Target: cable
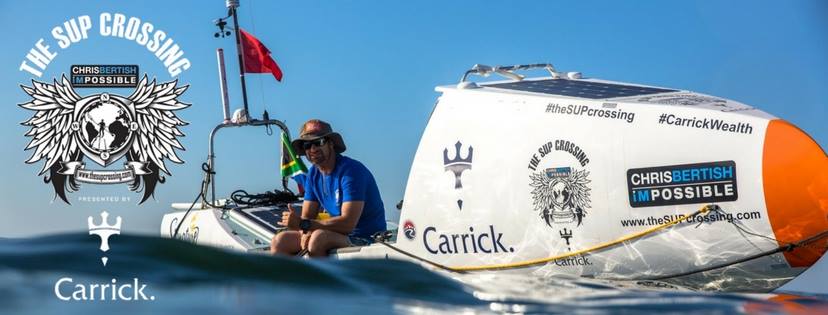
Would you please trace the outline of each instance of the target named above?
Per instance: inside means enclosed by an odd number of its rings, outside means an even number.
[[[173,239],[175,239],[185,219],[190,212],[194,207],[195,203],[202,197],[203,193],[201,191],[196,198],[194,200],[189,208],[185,213],[175,230],[175,231],[171,237]]]
[[[175,239],[185,219],[190,212],[194,207],[197,201],[201,198],[203,203],[201,204],[213,206],[207,202],[206,198],[206,194],[208,187],[209,183],[209,179],[211,175],[215,174],[215,172],[211,170],[210,166],[206,162],[202,164],[202,171],[205,172],[205,177],[202,181],[202,188],[199,193],[194,200],[191,205],[185,213],[175,230],[171,238]]]
[[[822,232],[801,241],[793,243],[789,243],[785,245],[781,245],[774,249],[733,261],[720,264],[691,271],[671,275],[640,279],[635,280],[662,280],[695,274],[726,267],[760,258],[766,256],[785,251],[789,252],[794,250],[795,248],[800,247],[818,240],[822,238],[828,237],[828,229]]]
[[[779,245],[775,248],[767,251],[762,252],[743,258],[728,262],[723,263],[686,272],[671,275],[640,279],[641,280],[662,280],[690,275],[709,271],[722,268],[767,256],[781,252],[792,252],[796,247],[801,247],[818,240],[822,238],[828,237],[828,229],[812,236],[797,242],[789,243],[783,245]],[[733,219],[730,223],[741,232],[753,236],[766,239],[774,242],[778,244],[780,243],[777,239],[763,235],[750,231],[736,223]],[[711,211],[725,216],[729,213],[724,212],[719,206],[715,205]]]
[[[374,240],[378,243],[386,246],[399,253],[411,258],[428,264],[444,270],[461,274],[466,273],[466,271],[460,270],[437,263],[415,255],[398,248],[386,242],[390,237],[391,231],[382,231],[373,235]]]
[[[701,209],[687,216],[682,216],[677,219],[655,227],[617,239],[617,240],[597,245],[586,249],[540,259],[508,264],[465,267],[449,267],[428,260],[405,251],[387,243],[387,235],[385,238],[375,236],[376,241],[404,255],[448,271],[457,272],[493,270],[500,270],[520,268],[547,263],[553,261],[574,256],[581,255],[611,247],[621,243],[640,238],[671,226],[675,225],[688,218],[707,213],[711,211],[717,212],[722,210],[716,205],[707,205]],[[828,236],[828,230],[823,232],[802,241],[779,246],[775,249],[754,255],[731,262],[673,275],[641,280],[659,280],[702,272],[725,267],[735,264],[748,261],[772,254],[782,251],[790,251],[796,248]],[[753,235],[762,236],[755,233],[748,231],[732,222],[731,223],[744,232]],[[772,239],[764,236],[761,237]]]
[[[418,256],[387,243],[392,233],[386,231],[377,233],[373,237],[376,242],[390,248],[395,251],[408,257],[428,264],[447,271],[458,273],[465,273],[469,271],[501,270],[521,268],[545,263],[574,256],[581,255],[611,247],[624,242],[640,238],[666,228],[673,226],[686,219],[711,212],[724,213],[718,205],[708,205],[691,214],[649,229],[623,237],[613,241],[597,245],[586,249],[550,257],[516,263],[484,266],[460,267],[449,267]],[[774,249],[729,262],[685,272],[670,275],[639,279],[635,280],[661,280],[690,275],[717,269],[749,261],[784,251],[790,252],[797,248],[819,240],[828,237],[828,229],[808,238],[796,242],[778,246]],[[745,233],[779,242],[772,238],[751,232],[731,221],[736,228]]]
[[[581,250],[571,252],[564,254],[538,259],[515,263],[465,267],[451,267],[452,270],[463,271],[501,270],[520,268],[543,264],[558,260],[581,255],[615,246],[624,242],[638,239],[661,230],[675,225],[688,218],[707,213],[712,205],[707,205],[688,215],[681,216],[676,219],[658,226],[653,227],[640,232],[630,234],[626,236],[613,241],[607,242]]]
[[[294,203],[300,199],[292,193],[287,191],[282,191],[275,189],[272,191],[266,191],[265,193],[257,194],[250,194],[243,190],[237,190],[230,194],[230,199],[240,206],[253,207],[266,206],[276,204]]]
[[[757,237],[766,239],[774,242],[779,243],[777,239],[763,235],[750,231],[736,223],[736,220],[729,220],[729,224],[730,223],[739,230],[744,233],[750,235]],[[728,213],[722,210],[718,205],[714,205],[714,207],[711,211],[715,212],[727,217]],[[700,222],[699,225],[703,223],[704,222]]]
[[[502,270],[521,268],[548,263],[553,261],[584,254],[600,250],[617,245],[621,243],[640,238],[666,228],[673,226],[690,217],[694,217],[701,214],[707,213],[714,205],[707,205],[689,215],[681,216],[676,219],[643,231],[631,234],[613,241],[608,242],[585,249],[554,256],[514,263],[464,267],[448,267],[415,255],[391,245],[386,242],[389,237],[389,233],[379,233],[374,236],[375,241],[388,247],[404,255],[448,271],[462,273],[469,271]]]
[[[206,161],[202,165],[202,170],[205,174],[202,183],[201,193],[202,201],[202,205],[206,205],[215,208],[219,208],[226,209],[228,208],[226,203],[220,206],[214,204],[207,200],[207,194],[210,189],[210,184],[212,176],[216,174],[216,173],[210,166]],[[215,201],[215,191],[213,187],[213,201]]]

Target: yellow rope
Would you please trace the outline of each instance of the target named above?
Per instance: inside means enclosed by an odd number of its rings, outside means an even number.
[[[584,254],[595,251],[614,246],[627,241],[639,238],[658,231],[675,225],[688,218],[707,213],[710,207],[706,205],[700,209],[686,216],[682,216],[672,221],[635,233],[631,234],[619,239],[601,244],[588,248],[568,253],[545,258],[513,263],[478,266],[464,267],[448,267],[450,270],[458,272],[467,271],[499,270],[524,267],[546,263],[561,259]]]

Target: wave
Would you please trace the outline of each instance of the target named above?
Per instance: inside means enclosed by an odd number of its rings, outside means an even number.
[[[101,252],[99,236],[74,233],[20,239],[0,239],[0,312],[17,314],[74,313],[78,314],[172,313],[224,314],[233,313],[323,313],[327,314],[404,313],[573,313],[661,312],[776,313],[792,311],[828,311],[828,299],[824,296],[807,296],[792,294],[751,295],[698,292],[655,282],[615,281],[557,276],[553,277],[492,272],[467,274],[450,274],[432,271],[410,262],[381,259],[357,259],[349,260],[305,259],[233,252],[165,238],[118,234],[109,239],[110,251]],[[108,283],[115,278],[120,283],[137,279],[151,285],[152,292],[158,299],[136,303],[132,301],[62,301],[55,296],[56,280],[69,276],[77,283]],[[106,267],[101,262],[102,256],[109,258]]]
[[[191,244],[183,241],[156,237],[129,235],[118,235],[110,238],[110,250],[103,252],[99,250],[100,240],[98,236],[77,233],[21,239],[0,239],[0,268],[25,273],[47,272],[104,279],[137,277],[145,281],[168,287],[236,283],[302,288],[313,291],[346,292],[359,295],[378,294],[403,298],[413,298],[430,302],[447,302],[473,305],[481,303],[463,285],[412,263],[398,260],[366,259],[345,260],[309,259],[240,253]],[[107,265],[103,266],[100,260],[105,255],[108,259]]]

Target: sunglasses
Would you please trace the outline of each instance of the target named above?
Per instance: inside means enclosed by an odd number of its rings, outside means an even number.
[[[304,150],[308,150],[315,146],[320,147],[324,146],[328,141],[325,137],[314,140],[308,141],[303,142],[302,147]]]

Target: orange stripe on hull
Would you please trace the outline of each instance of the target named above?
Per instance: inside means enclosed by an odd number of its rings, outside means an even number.
[[[796,242],[828,230],[828,157],[816,142],[800,129],[783,120],[771,120],[767,129],[763,151],[763,180],[766,205],[772,229],[780,245]],[[828,240],[824,239],[783,254],[792,267],[810,267],[825,253]]]

